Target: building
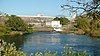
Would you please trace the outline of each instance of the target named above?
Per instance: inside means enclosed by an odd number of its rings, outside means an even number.
[[[40,27],[45,27],[43,26],[53,27],[55,31],[63,31],[61,30],[62,24],[61,26],[60,21],[56,21],[52,20],[56,17],[49,16],[45,16],[42,14],[38,14],[35,16],[18,16],[22,18],[22,20],[23,20],[28,24],[35,25],[33,26]]]
[[[61,30],[62,26],[60,23],[60,21],[53,21],[52,20],[51,25],[54,29],[56,31],[63,31]]]
[[[45,16],[42,14],[38,14],[35,16],[25,16],[19,15],[17,16],[21,17],[22,21],[23,20],[28,24],[30,24],[36,26],[52,26],[50,25],[51,23],[50,22],[55,18],[52,16]]]

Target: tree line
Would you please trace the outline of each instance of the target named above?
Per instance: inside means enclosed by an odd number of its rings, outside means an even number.
[[[5,15],[0,17],[3,17],[4,21],[4,23],[0,23],[0,31],[1,35],[0,33],[1,37],[2,35],[6,35],[10,33],[11,32],[15,32],[13,31],[19,32],[28,33],[32,32],[32,28],[28,27],[30,26],[28,25],[19,17],[15,15]]]

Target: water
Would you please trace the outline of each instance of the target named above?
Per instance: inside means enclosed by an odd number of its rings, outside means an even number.
[[[10,43],[15,42],[16,46],[18,47],[16,48],[21,48],[21,50],[24,50],[22,51],[29,53],[27,54],[38,52],[36,51],[41,51],[42,52],[46,50],[47,49],[53,52],[57,51],[59,54],[64,50],[64,46],[67,45],[73,47],[74,50],[77,51],[75,50],[80,51],[85,51],[85,50],[92,56],[100,56],[100,38],[92,38],[84,35],[80,35],[68,34],[63,34],[55,32],[34,32],[34,33],[21,36],[16,36],[18,37],[13,36],[15,37],[9,37],[11,36],[7,37],[9,36],[3,38],[5,41]]]

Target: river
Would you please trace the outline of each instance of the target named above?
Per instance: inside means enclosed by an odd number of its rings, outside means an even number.
[[[42,52],[46,50],[47,49],[51,51],[51,52],[55,52],[56,50],[59,54],[64,50],[64,46],[67,45],[71,47],[75,50],[82,51],[86,51],[92,56],[100,56],[100,38],[92,38],[88,36],[84,35],[80,35],[70,34],[64,34],[56,32],[33,32],[35,33],[27,34],[26,34],[22,36],[18,36],[14,37],[16,36],[12,37],[8,36],[3,37],[4,41],[11,43],[13,43],[14,42],[17,47],[18,48],[19,48],[25,52],[29,54],[28,55],[31,53],[36,53],[34,52],[41,51]]]

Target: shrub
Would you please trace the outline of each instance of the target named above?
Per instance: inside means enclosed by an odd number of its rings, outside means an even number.
[[[87,52],[85,51],[80,51],[82,52],[78,51],[72,51],[74,50],[70,47],[66,46],[63,48],[65,48],[63,52],[62,51],[61,56],[89,56]],[[37,52],[32,56],[60,56],[56,54],[59,54],[56,52],[52,53],[49,51],[47,51],[43,53],[41,52]]]
[[[11,43],[7,43],[2,41],[0,47],[0,56],[26,56],[26,55],[23,51],[17,50],[16,46],[14,46],[14,43],[10,44]]]

